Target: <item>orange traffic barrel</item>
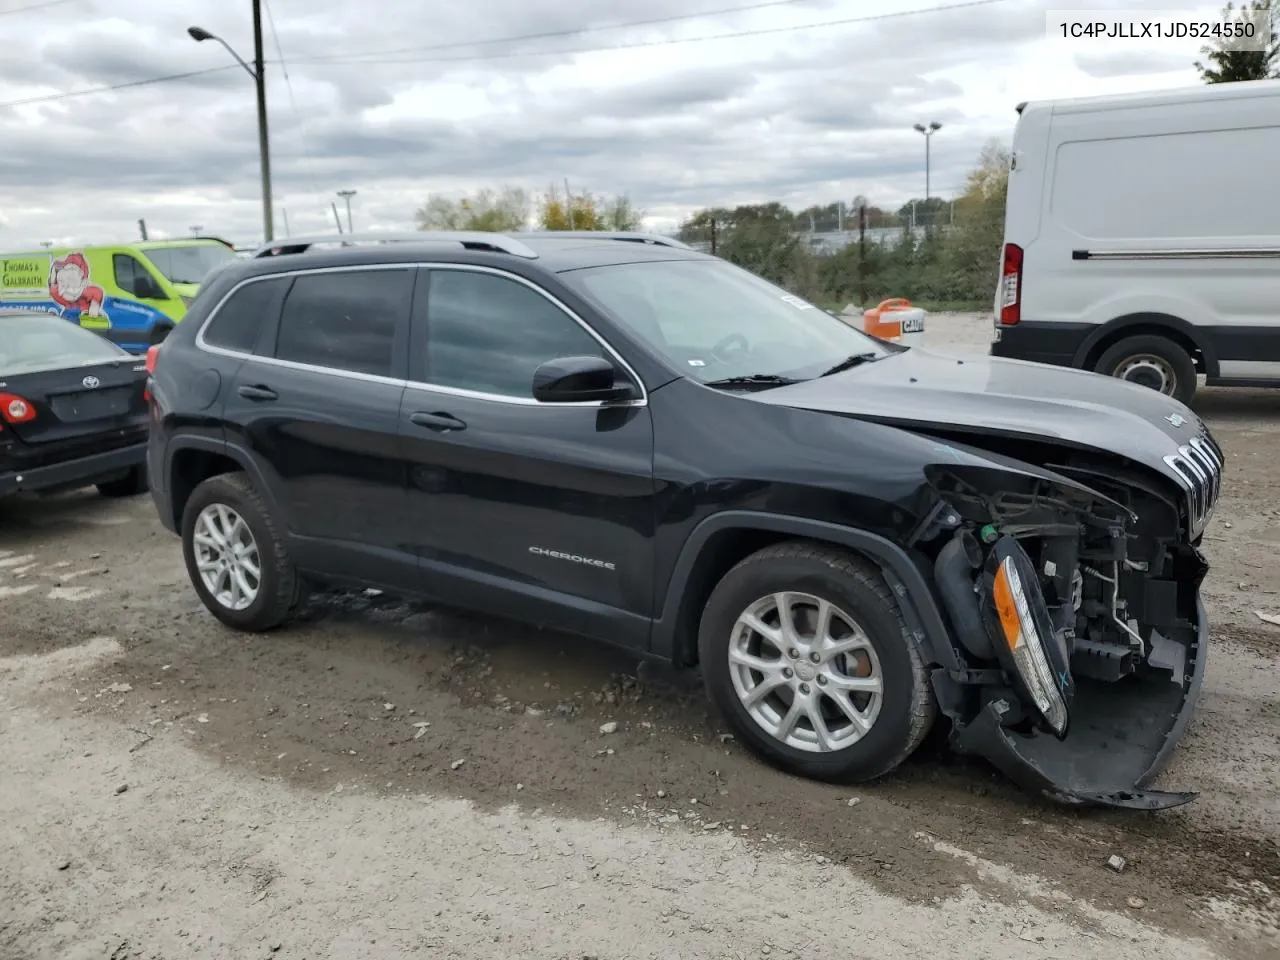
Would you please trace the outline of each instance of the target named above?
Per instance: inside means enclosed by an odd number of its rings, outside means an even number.
[[[918,344],[923,336],[925,325],[925,310],[913,306],[907,298],[891,298],[883,301],[875,307],[865,310],[863,316],[863,328],[865,332],[880,339],[901,343],[908,346]]]

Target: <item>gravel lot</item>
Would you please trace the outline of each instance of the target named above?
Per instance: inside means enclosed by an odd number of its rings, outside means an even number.
[[[755,762],[708,713],[700,688],[569,637],[379,596],[326,595],[296,627],[266,638],[233,635],[203,611],[187,581],[178,543],[158,526],[149,498],[114,503],[86,493],[0,502],[0,959],[249,957],[830,958],[1280,958],[1280,631],[1254,612],[1280,613],[1280,473],[1268,463],[1280,445],[1280,392],[1207,390],[1196,400],[1228,454],[1225,493],[1206,543],[1213,568],[1206,592],[1216,640],[1199,716],[1164,783],[1203,792],[1192,806],[1157,815],[1063,811],[1019,792],[981,764],[961,762],[933,743],[889,781],[852,791],[790,779]],[[978,315],[935,315],[928,322],[932,346],[985,352],[990,322]],[[1128,860],[1120,874],[1105,866],[1113,853]]]

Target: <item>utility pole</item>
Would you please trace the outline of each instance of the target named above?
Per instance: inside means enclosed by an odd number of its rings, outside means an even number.
[[[717,234],[717,220],[713,213],[710,219],[710,252],[713,256],[716,254]]]
[[[255,78],[257,105],[259,145],[262,186],[265,242],[269,243],[274,240],[273,217],[273,207],[270,166],[263,35],[261,0],[252,0],[253,28],[254,36]]]
[[[336,203],[331,201],[331,207],[337,228],[338,233],[342,234],[343,232],[341,219],[339,215]]]
[[[282,208],[282,213],[285,236],[287,237],[291,235],[287,214],[287,208]]]
[[[566,213],[570,230],[574,230],[574,213],[572,205],[572,195],[570,191],[569,181],[566,176],[564,180],[564,184],[566,192]]]
[[[189,228],[193,236],[200,237],[203,231],[203,225],[197,224],[198,225],[193,225]]]
[[[141,240],[146,241],[148,240],[148,233],[145,219],[140,218],[137,222],[139,227]]]
[[[358,192],[353,189],[345,189],[337,191],[337,196],[345,200],[347,216],[348,232],[353,233],[351,199]]]

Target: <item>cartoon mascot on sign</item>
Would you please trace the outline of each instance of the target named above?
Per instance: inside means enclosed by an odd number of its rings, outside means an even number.
[[[89,284],[90,275],[88,262],[81,252],[73,252],[52,262],[49,277],[49,290],[51,298],[66,310],[77,310],[80,324],[87,327],[100,328],[110,327],[109,321],[103,308],[104,292],[102,288]]]

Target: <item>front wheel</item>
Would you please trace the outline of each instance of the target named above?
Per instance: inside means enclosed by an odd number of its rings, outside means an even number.
[[[1197,374],[1194,361],[1187,351],[1170,339],[1157,335],[1140,335],[1121,340],[1105,351],[1096,364],[1094,371],[1154,389],[1185,404],[1190,403],[1197,389]]]
[[[870,781],[893,770],[919,746],[931,727],[937,710],[922,658],[878,569],[848,552],[805,542],[790,542],[763,549],[737,564],[716,586],[704,610],[699,633],[699,657],[709,695],[738,737],[767,761],[793,774],[834,782]]]

